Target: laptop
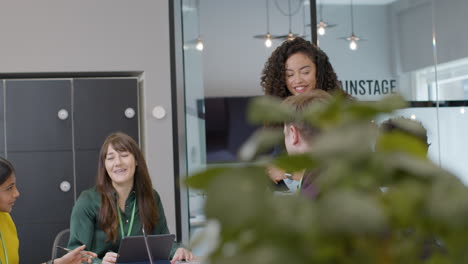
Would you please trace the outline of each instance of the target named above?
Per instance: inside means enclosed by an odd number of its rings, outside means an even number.
[[[118,264],[131,263],[149,263],[149,258],[146,245],[145,243],[144,236],[130,236],[122,239],[119,249],[117,261]],[[173,244],[175,240],[175,234],[164,234],[160,235],[147,235],[148,245],[152,256],[154,261],[168,261],[169,259]]]

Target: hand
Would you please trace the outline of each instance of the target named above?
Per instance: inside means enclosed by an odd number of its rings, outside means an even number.
[[[81,253],[92,256],[93,258],[98,257],[95,253],[87,251],[83,251],[86,246],[84,245],[83,245],[79,247],[68,253],[62,257],[54,260],[54,264],[80,264],[84,262],[85,263],[92,263],[92,258],[84,256],[83,257]]]
[[[285,173],[286,172],[276,167],[272,166],[271,166],[267,168],[267,173],[270,179],[277,184],[281,181],[281,180],[286,179]]]
[[[116,262],[118,255],[117,253],[113,252],[107,252],[102,260],[101,264],[112,264],[116,263]]]
[[[191,261],[195,259],[195,256],[188,250],[184,248],[178,248],[175,253],[171,261],[171,264],[175,264],[177,262],[175,261],[182,260]]]

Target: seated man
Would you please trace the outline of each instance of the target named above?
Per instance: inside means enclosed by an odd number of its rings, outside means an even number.
[[[430,145],[428,142],[427,130],[426,129],[421,122],[404,117],[394,117],[384,121],[380,126],[383,133],[401,133],[407,136],[413,137],[419,140],[420,144],[419,148],[420,152],[426,156]],[[379,140],[377,146],[379,148]],[[407,145],[402,147],[408,147]]]
[[[320,130],[305,123],[301,122],[284,123],[284,140],[286,149],[289,155],[306,153],[311,150],[313,143],[315,137],[320,134]],[[326,102],[331,99],[331,95],[321,90],[317,89],[304,94],[288,97],[282,103],[293,107],[298,114],[302,112],[313,103],[322,102]],[[309,198],[313,199],[317,195],[317,191],[312,182],[317,172],[313,171],[308,172],[304,171],[290,174],[290,177],[294,180],[299,181],[298,190],[299,192]]]

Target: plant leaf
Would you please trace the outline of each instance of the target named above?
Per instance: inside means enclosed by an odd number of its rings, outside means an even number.
[[[292,108],[281,104],[281,100],[278,98],[270,96],[262,96],[253,99],[249,104],[248,109],[248,120],[253,124],[261,125],[268,124],[276,125],[280,124],[281,125],[287,120],[291,120],[294,116],[294,112]]]
[[[282,141],[284,140],[284,135],[282,129],[276,128],[278,129],[270,128],[263,128],[256,131],[251,135],[247,141],[242,145],[239,152],[239,156],[241,160],[246,161],[250,161],[256,157],[260,154],[273,149],[276,146]]]

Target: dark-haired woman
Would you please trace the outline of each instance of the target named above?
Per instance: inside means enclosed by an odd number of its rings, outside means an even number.
[[[309,41],[299,37],[297,37],[292,40],[286,40],[278,47],[273,52],[265,64],[261,78],[261,85],[266,95],[274,96],[283,99],[290,96],[305,93],[315,89],[321,89],[331,94],[336,93],[341,93],[350,98],[352,97],[342,90],[336,74],[325,52]],[[286,174],[283,170],[273,166],[267,168],[267,173],[273,182],[281,184],[283,180],[288,181]],[[287,185],[290,188],[297,186],[297,183],[292,182]]]
[[[16,185],[16,180],[15,171],[13,165],[8,161],[6,159],[0,158],[0,264],[19,264],[19,240],[17,234],[16,227],[9,213],[11,212],[15,202],[20,195]],[[61,258],[49,261],[48,263],[63,264],[79,264],[85,261],[90,262],[91,260],[80,255],[85,246],[84,245],[68,253]],[[89,254],[87,255],[95,256],[95,254],[90,252],[82,252]]]
[[[169,234],[163,208],[159,194],[152,188],[152,184],[144,157],[136,142],[129,136],[123,133],[115,133],[108,136],[101,148],[99,156],[97,181],[96,186],[82,193],[74,206],[71,218],[69,247],[74,248],[83,244],[89,245],[89,249],[97,254],[102,260],[102,264],[116,263],[117,253],[122,238],[128,236],[142,235],[142,226],[147,234]],[[183,248],[178,248],[172,258],[173,262],[184,259],[192,261],[193,257],[191,252]]]
[[[284,98],[306,92],[315,89],[320,89],[332,93],[338,91],[342,91],[336,74],[325,52],[309,41],[299,37],[297,37],[292,40],[288,40],[275,49],[265,64],[261,78],[261,85],[266,95],[269,95]]]

